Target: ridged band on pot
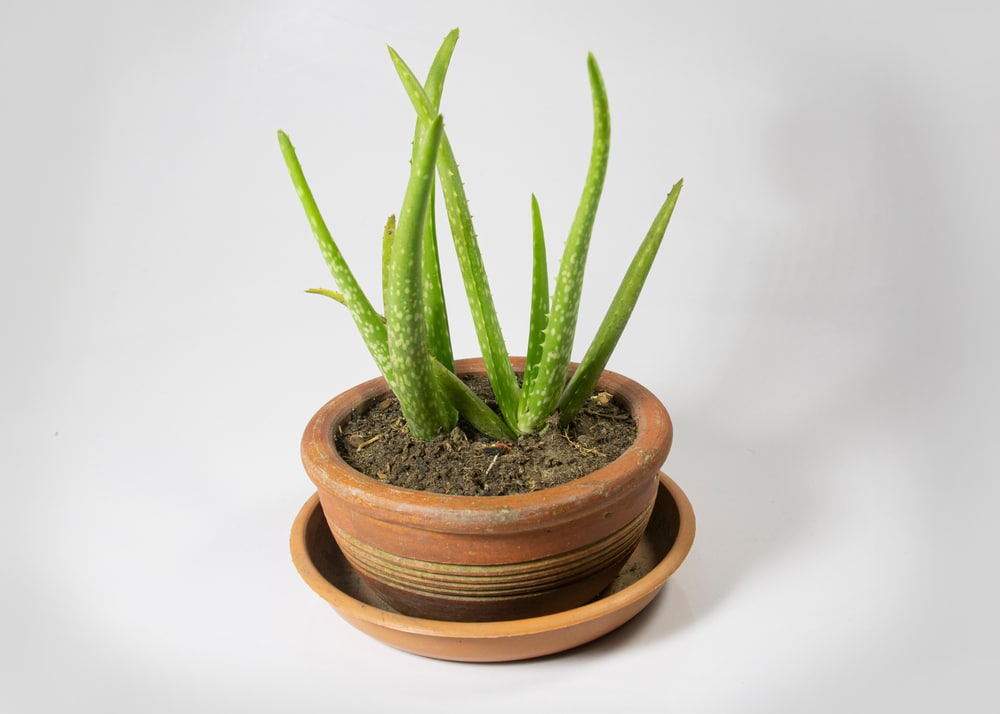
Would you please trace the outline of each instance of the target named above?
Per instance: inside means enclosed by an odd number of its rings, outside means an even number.
[[[307,473],[316,486],[327,522],[346,556],[370,586],[401,612],[435,619],[494,620],[541,615],[580,605],[597,595],[623,565],[640,539],[656,495],[658,474],[672,443],[672,425],[666,409],[650,391],[624,376],[606,370],[598,384],[634,416],[637,428],[637,439],[617,460],[603,468],[566,484],[526,494],[483,497],[445,495],[398,488],[353,470],[337,452],[333,438],[337,428],[356,411],[363,412],[387,393],[387,385],[381,377],[364,383],[330,400],[309,422],[302,440],[302,459]],[[455,370],[461,374],[485,374],[481,359],[457,361]],[[514,359],[515,369],[523,367],[523,360]]]

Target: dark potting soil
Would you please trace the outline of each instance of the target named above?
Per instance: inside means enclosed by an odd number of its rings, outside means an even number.
[[[609,464],[634,442],[636,435],[635,419],[606,392],[595,392],[566,430],[559,428],[556,416],[541,433],[524,435],[512,443],[498,442],[475,431],[463,420],[450,432],[426,441],[414,439],[407,430],[397,399],[391,395],[370,406],[366,413],[356,413],[339,428],[336,438],[337,449],[350,466],[371,477],[401,487],[438,493],[475,496],[506,495],[535,491],[571,481]],[[495,400],[485,377],[466,377],[465,382],[496,410]]]

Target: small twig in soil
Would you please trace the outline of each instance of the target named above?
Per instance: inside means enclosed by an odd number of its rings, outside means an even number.
[[[356,452],[361,450],[367,446],[368,446],[382,438],[381,435],[377,435],[363,442],[356,447]]]
[[[496,453],[498,454],[495,454],[489,466],[486,470],[483,476],[487,476],[490,472],[499,457],[500,453]]]
[[[606,409],[595,408],[584,406],[580,411],[580,413],[587,414],[595,417],[617,421],[625,421],[630,419],[631,415],[627,413],[616,413]]]
[[[607,455],[596,449],[584,446],[573,440],[567,433],[563,432],[562,435],[573,448],[585,455],[606,458]]]

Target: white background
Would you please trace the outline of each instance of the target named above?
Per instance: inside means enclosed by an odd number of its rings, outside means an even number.
[[[6,3],[0,13],[2,431],[0,518],[0,711],[11,712],[574,711],[781,712],[994,711],[998,664],[997,512],[997,210],[1000,110],[998,12],[985,2],[617,2],[230,2]],[[673,181],[686,184],[650,281],[610,367],[640,380],[661,396],[675,420],[675,445],[665,468],[690,496],[700,524],[694,550],[657,601],[627,627],[583,649],[539,661],[493,666],[445,663],[397,652],[353,630],[299,580],[287,552],[288,528],[312,489],[298,462],[298,439],[308,418],[328,398],[376,372],[343,309],[302,289],[331,284],[285,171],[274,133],[281,127],[292,137],[328,222],[363,283],[377,295],[378,245],[385,216],[399,209],[414,118],[384,48],[388,42],[422,75],[446,31],[462,28],[442,107],[467,188],[511,352],[522,353],[526,324],[530,192],[539,195],[553,257],[558,255],[582,185],[592,131],[585,54],[594,51],[608,85],[613,123],[611,162],[588,273],[577,355],[598,321],[634,248]],[[475,354],[475,342],[444,242],[457,354]]]

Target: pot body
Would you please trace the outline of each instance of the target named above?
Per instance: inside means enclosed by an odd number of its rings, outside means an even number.
[[[597,384],[634,415],[637,427],[637,440],[614,462],[572,482],[527,494],[481,497],[436,494],[391,486],[354,470],[336,451],[334,433],[356,411],[363,412],[389,392],[382,377],[361,384],[328,401],[308,423],[301,443],[304,468],[317,488],[325,518],[344,555],[368,585],[392,607],[404,614],[436,620],[471,621],[511,620],[554,613],[585,604],[604,590],[628,559],[643,535],[656,495],[659,472],[672,443],[672,425],[667,411],[653,393],[627,378],[606,370]],[[458,374],[486,374],[481,359],[457,360]],[[523,359],[514,359],[515,369],[523,367]]]

